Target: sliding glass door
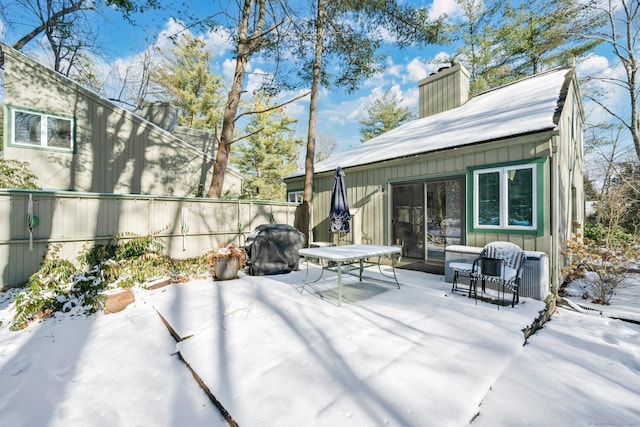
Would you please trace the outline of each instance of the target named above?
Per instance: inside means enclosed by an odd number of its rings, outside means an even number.
[[[464,177],[456,177],[397,184],[392,186],[392,233],[393,243],[403,247],[403,257],[424,261],[434,266],[444,268],[445,248],[450,245],[459,244],[464,244],[465,227],[464,220],[464,203],[465,199],[464,184]]]
[[[424,182],[392,185],[393,210],[392,211],[392,238],[393,244],[402,246],[402,256],[407,258],[424,259],[424,240],[425,236],[424,229]]]
[[[444,265],[446,246],[462,244],[463,236],[463,204],[464,196],[462,189],[464,182],[461,178],[426,182],[427,204],[426,212],[427,250],[427,261]]]

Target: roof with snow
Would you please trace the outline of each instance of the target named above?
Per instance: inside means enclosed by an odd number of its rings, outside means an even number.
[[[565,67],[534,75],[476,96],[460,107],[409,122],[374,138],[352,149],[334,154],[325,160],[314,165],[315,173],[333,171],[339,166],[343,168],[358,166],[466,145],[536,132],[554,129],[556,125],[554,118],[563,94],[564,83],[573,69]],[[303,170],[286,177],[291,178],[305,175]]]

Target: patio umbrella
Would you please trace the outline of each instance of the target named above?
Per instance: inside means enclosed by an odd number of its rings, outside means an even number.
[[[346,193],[345,175],[341,167],[337,167],[334,177],[335,179],[331,198],[330,223],[330,233],[340,232],[349,233],[350,231],[350,225],[349,223],[351,216],[348,205]]]

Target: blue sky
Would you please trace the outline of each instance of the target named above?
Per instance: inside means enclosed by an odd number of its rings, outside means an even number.
[[[380,74],[362,82],[359,90],[350,94],[340,90],[322,89],[319,108],[318,132],[334,137],[337,143],[336,151],[341,151],[360,144],[359,125],[358,120],[364,117],[366,106],[389,89],[403,100],[404,104],[416,112],[418,99],[418,82],[439,68],[442,60],[454,52],[454,46],[428,46],[424,48],[409,48],[401,50],[395,47],[388,47],[381,52],[385,55],[386,70]],[[116,74],[123,74],[143,54],[150,44],[160,47],[167,47],[170,43],[168,36],[184,30],[185,22],[176,21],[167,10],[154,11],[134,16],[137,25],[133,26],[122,18],[120,14],[113,11],[107,12],[106,21],[103,17],[95,22],[104,47],[100,58],[95,58],[97,72],[108,80]],[[195,34],[204,38],[214,54],[214,72],[221,73],[229,82],[234,63],[229,53],[230,47],[224,34],[210,32]],[[607,56],[606,50],[578,60],[578,75],[582,77],[596,71],[618,76],[620,72]],[[455,20],[459,15],[456,0],[419,0],[411,2],[414,6],[426,7],[434,18],[444,14]],[[305,140],[308,117],[308,96],[287,107],[289,114],[298,119],[298,136]],[[252,58],[248,68],[247,91],[258,86],[261,72],[267,70],[269,65],[264,58]],[[212,5],[219,2],[197,0],[192,2],[192,13],[201,16],[212,15]],[[15,41],[16,36],[5,29],[0,20],[0,39],[9,44]],[[619,93],[608,90],[612,103],[620,97]],[[592,119],[603,112],[589,110],[588,113]]]
[[[454,51],[441,46],[429,46],[423,49],[411,48],[400,50],[394,47],[388,47],[382,52],[386,57],[386,70],[381,74],[362,82],[360,90],[350,94],[340,90],[333,91],[323,88],[320,100],[318,123],[318,132],[333,136],[337,143],[337,152],[360,144],[359,124],[358,120],[364,117],[365,107],[390,88],[408,107],[417,112],[417,101],[418,89],[417,82],[439,68],[438,59]],[[174,34],[180,31],[186,23],[177,21],[167,15],[154,11],[143,17],[136,17],[139,25],[134,27],[125,22],[115,13],[110,13],[111,24],[105,28],[103,36],[113,42],[106,47],[107,66],[116,62],[127,63],[130,57],[137,55],[144,50],[149,41],[162,46],[167,44],[167,35]],[[219,33],[198,34],[203,37],[215,55],[213,71],[221,73],[230,81],[234,64],[229,54],[229,46]],[[289,106],[288,113],[298,119],[298,135],[306,140],[309,98],[306,97]],[[436,17],[445,13],[451,16],[456,16],[457,6],[455,0],[415,1],[414,5],[428,7],[432,16]],[[247,81],[249,91],[258,84],[258,76],[267,66],[261,58],[253,58],[249,63],[250,74]],[[202,7],[204,17],[212,12],[206,7]]]

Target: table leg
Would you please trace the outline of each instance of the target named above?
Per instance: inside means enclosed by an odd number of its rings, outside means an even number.
[[[359,261],[359,281],[362,281],[363,266],[363,262],[364,262],[362,258]]]
[[[395,281],[398,288],[399,289],[401,288],[397,279],[395,268],[396,261],[392,253],[390,256],[391,257],[392,269],[393,277]],[[380,259],[379,261],[379,266],[380,264]]]
[[[321,262],[321,266],[322,268],[320,276],[315,280],[311,281],[309,281],[305,280],[301,289],[300,292],[302,294],[306,285],[309,284],[317,282],[322,278],[324,271],[324,264],[325,263]],[[306,264],[306,278],[308,278],[309,274],[309,260],[306,256],[302,256],[305,258]]]
[[[338,288],[338,306],[341,307],[342,299],[342,268],[341,270],[342,264],[343,263],[338,261],[337,264]]]

